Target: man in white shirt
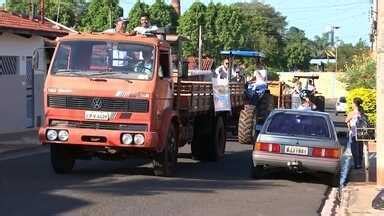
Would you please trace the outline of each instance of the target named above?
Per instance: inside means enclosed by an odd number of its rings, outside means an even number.
[[[144,34],[157,31],[158,29],[158,27],[156,26],[152,26],[150,23],[150,19],[148,14],[142,14],[140,20],[140,26],[135,28],[134,29],[133,31],[137,34]]]
[[[228,79],[229,77],[229,59],[224,59],[222,66],[221,64],[217,69],[216,67],[215,73],[215,77],[219,79]]]
[[[128,20],[122,17],[120,17],[116,20],[115,24],[115,28],[111,29],[108,29],[103,32],[110,33],[125,33],[126,31],[127,21]]]
[[[317,90],[316,89],[314,85],[312,80],[308,80],[307,89],[309,91],[313,93]]]

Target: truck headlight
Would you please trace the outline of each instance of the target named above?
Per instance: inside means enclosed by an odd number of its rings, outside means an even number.
[[[57,139],[58,135],[56,130],[55,130],[49,129],[51,130],[48,130],[46,134],[46,138],[50,141],[53,141]]]
[[[133,138],[131,134],[123,134],[121,138],[121,142],[124,144],[131,144],[133,140]]]
[[[69,134],[67,130],[60,130],[58,134],[58,139],[61,141],[67,141],[69,137]]]
[[[141,134],[136,134],[134,137],[134,143],[138,145],[140,145],[144,144],[145,139],[143,138],[145,137]]]

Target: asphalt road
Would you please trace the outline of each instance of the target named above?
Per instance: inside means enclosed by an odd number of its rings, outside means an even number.
[[[120,162],[109,162],[97,160],[87,161],[80,161],[76,166],[74,172],[68,175],[57,175],[51,170],[48,153],[41,153],[12,159],[0,160],[0,215],[138,215],[154,215],[158,216],[183,215],[251,215],[255,216],[278,215],[285,216],[293,215],[302,216],[318,215],[329,188],[323,183],[325,176],[316,174],[296,175],[278,170],[268,175],[266,180],[254,180],[249,177],[249,169],[251,157],[251,146],[244,146],[231,141],[227,146],[226,158],[219,162],[199,162],[189,158],[189,147],[182,148],[180,155],[177,176],[172,178],[154,177],[146,161],[131,160]]]

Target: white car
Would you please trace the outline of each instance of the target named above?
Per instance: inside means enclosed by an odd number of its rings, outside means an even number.
[[[340,113],[344,113],[345,115],[347,106],[346,103],[346,98],[344,97],[339,97],[337,100],[335,110],[336,110],[335,112],[336,116]]]

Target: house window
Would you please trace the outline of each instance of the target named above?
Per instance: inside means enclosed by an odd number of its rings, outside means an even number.
[[[3,75],[16,75],[18,70],[18,58],[20,57],[14,56],[0,56],[0,76]]]

